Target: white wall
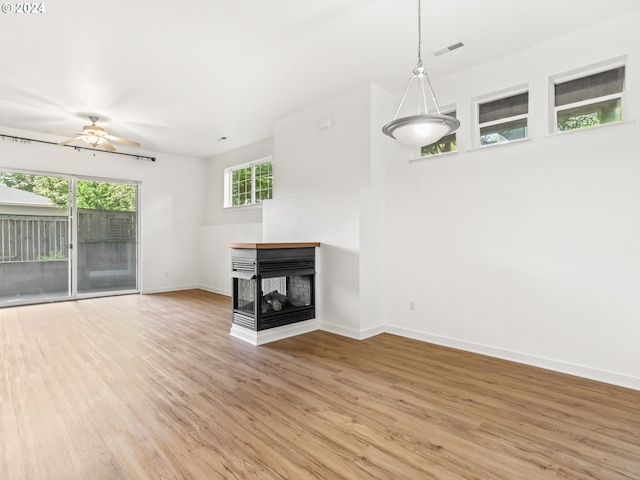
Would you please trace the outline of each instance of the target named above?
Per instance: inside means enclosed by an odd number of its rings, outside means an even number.
[[[372,107],[392,97],[374,86],[366,85],[329,100],[302,110],[276,122],[274,146],[274,199],[264,204],[264,241],[319,241],[322,245],[317,251],[318,320],[323,329],[360,339],[383,330],[382,304],[371,315],[368,309],[372,302],[379,302],[378,295],[381,285],[361,276],[363,272],[368,273],[376,268],[363,269],[379,249],[378,265],[383,265],[381,231],[377,229],[372,237],[373,226],[381,226],[382,218],[370,209],[384,200],[381,195],[369,203],[374,188],[381,188],[379,169],[372,163],[372,149],[376,142],[372,143]],[[327,118],[332,126],[326,130],[318,127],[327,124]],[[363,243],[369,247],[363,256]],[[360,237],[363,233],[367,235],[366,241]]]
[[[201,288],[225,295],[231,295],[231,282],[230,277],[231,257],[228,242],[246,242],[250,243],[262,241],[262,206],[248,206],[229,208],[224,208],[224,169],[263,158],[273,154],[273,139],[267,139],[257,143],[206,160],[205,179],[207,187],[205,191],[205,223],[200,229],[200,247],[201,257],[199,267]]]
[[[273,155],[273,139],[266,139],[260,142],[206,160],[205,179],[207,187],[205,193],[205,225],[239,224],[262,223],[261,207],[246,207],[224,208],[224,169]]]
[[[388,119],[388,112],[397,106],[391,94],[372,84],[370,123],[370,183],[361,189],[360,204],[360,243],[359,247],[360,261],[360,289],[361,293],[360,312],[360,321],[361,337],[366,337],[384,330],[387,320],[385,315],[387,270],[386,269],[386,221],[387,209],[386,184],[387,166],[393,154],[395,143],[381,133],[381,127]]]
[[[316,317],[323,329],[355,338],[360,336],[359,314],[360,296],[359,273],[359,222],[358,209],[359,203],[357,193],[336,192],[274,200],[265,203],[263,231],[265,242],[320,242],[321,246],[316,249]]]
[[[322,245],[317,251],[317,318],[325,329],[357,338],[381,331],[382,311],[381,307],[362,324],[362,306],[372,302],[362,302],[362,296],[375,295],[369,279],[365,279],[363,293],[360,255],[361,209],[370,209],[371,204],[362,200],[372,195],[371,137],[372,99],[382,91],[371,86],[364,86],[317,105],[308,107],[276,122],[274,139],[209,159],[207,163],[207,221],[201,232],[203,256],[201,275],[204,288],[221,293],[230,294],[230,254],[227,242],[260,242],[319,241]],[[225,168],[261,158],[273,153],[274,185],[274,198],[257,207],[223,208],[222,188]],[[382,217],[372,213],[367,216],[366,228],[370,230]],[[378,247],[380,258],[383,254],[379,237],[377,241],[369,241],[371,251]],[[318,128],[327,121],[332,125],[326,129]],[[383,288],[378,282],[374,288]],[[390,100],[392,95],[383,92]]]
[[[434,86],[442,104],[456,102],[462,126],[458,134],[459,153],[410,163],[405,160],[407,151],[397,147],[395,164],[388,171],[386,187],[387,203],[388,299],[385,317],[392,332],[633,387],[640,388],[640,294],[640,194],[639,181],[640,122],[633,122],[552,136],[548,135],[548,77],[627,54],[627,92],[625,114],[629,120],[640,117],[640,49],[636,31],[640,16],[634,13],[436,82]],[[523,83],[530,85],[530,141],[473,150],[470,140],[473,127],[472,98]],[[415,302],[415,311],[408,310],[411,301]]]
[[[212,225],[206,225],[200,228],[200,258],[199,262],[200,282],[200,288],[224,295],[231,296],[231,251],[227,244],[232,242],[241,243],[254,243],[262,241],[262,222],[258,223],[247,223]]]
[[[141,238],[142,242],[141,261],[141,287],[143,292],[150,292],[194,288],[199,285],[198,266],[199,237],[195,234],[202,224],[203,216],[202,199],[204,195],[204,160],[139,150],[129,152],[157,157],[156,162],[97,151],[79,150],[32,142],[28,144],[5,139],[0,141],[0,169],[14,169],[137,181],[142,182],[141,193]],[[0,133],[14,136],[47,140],[60,140],[0,126]]]

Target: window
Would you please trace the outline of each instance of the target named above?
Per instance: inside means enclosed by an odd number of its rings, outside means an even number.
[[[444,153],[453,152],[457,151],[457,145],[456,134],[455,132],[442,138],[438,141],[429,145],[421,147],[421,156],[423,157],[436,155]],[[456,118],[456,110],[444,113],[444,114]]]
[[[554,100],[554,119],[553,132],[559,132],[580,129],[622,120],[622,100],[624,89],[625,66],[620,66],[615,68],[572,79],[553,80]]]
[[[225,207],[230,207],[248,205],[261,203],[264,200],[271,199],[273,190],[272,185],[272,163],[271,156],[257,161],[229,168],[225,170]]]
[[[528,91],[524,91],[511,96],[496,99],[478,104],[479,145],[488,145],[512,141],[527,138],[528,134],[528,106],[529,96]]]

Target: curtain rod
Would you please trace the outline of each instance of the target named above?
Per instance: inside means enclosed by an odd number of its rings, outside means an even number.
[[[27,138],[8,135],[0,133],[0,138],[1,136],[3,140],[7,139],[11,139],[16,142],[21,141],[24,143],[29,143],[34,142],[53,145],[61,146],[57,144],[58,143],[47,141]],[[120,152],[112,152],[104,150],[100,150],[99,152],[102,153],[122,155],[129,156],[133,157],[137,159],[144,159],[155,162],[157,158],[144,155],[140,155]],[[84,147],[72,145],[61,145],[63,146],[73,148],[76,150],[89,150],[95,152],[96,149],[88,147]]]

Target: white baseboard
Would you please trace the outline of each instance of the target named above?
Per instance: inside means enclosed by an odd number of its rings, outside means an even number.
[[[380,326],[374,327],[364,330],[360,332],[360,339],[362,340],[381,334],[386,332],[386,325],[382,325]]]
[[[198,289],[202,287],[195,285],[185,285],[181,286],[175,286],[156,288],[144,288],[140,290],[141,295],[142,294],[167,293],[168,292]]]
[[[231,326],[230,335],[245,341],[254,345],[260,345],[318,330],[318,324],[317,320],[313,319],[292,324],[260,331],[254,331],[250,329],[233,324]]]
[[[422,341],[439,345],[480,354],[542,368],[549,370],[576,376],[636,390],[640,390],[640,378],[580,365],[573,364],[552,359],[465,341],[453,338],[430,334],[393,326],[387,326],[385,332]]]
[[[382,326],[376,327],[362,331],[324,322],[321,322],[319,328],[324,331],[336,334],[358,340],[363,340],[382,333],[386,333],[386,326]]]
[[[198,288],[202,290],[226,296],[231,297],[232,294],[230,290],[225,290],[214,287],[204,285],[200,285]]]

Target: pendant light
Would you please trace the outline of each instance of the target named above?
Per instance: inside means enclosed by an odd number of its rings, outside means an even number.
[[[437,101],[421,57],[422,34],[421,29],[421,0],[418,0],[418,62],[408,83],[395,114],[394,119],[383,127],[383,133],[397,140],[402,144],[413,147],[422,147],[436,142],[443,137],[456,131],[461,123],[454,117],[441,114]],[[418,85],[418,110],[416,115],[397,118],[408,91],[415,80]],[[436,114],[430,114],[427,107],[425,83],[428,89],[435,107]]]

